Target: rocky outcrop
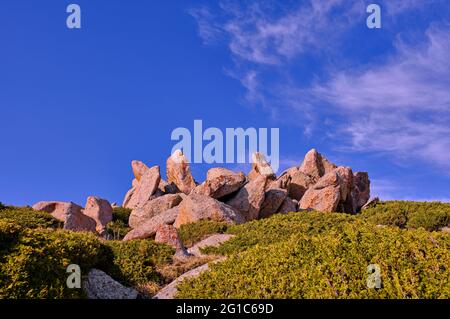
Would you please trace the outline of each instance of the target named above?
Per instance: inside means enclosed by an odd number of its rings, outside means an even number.
[[[210,197],[203,195],[195,194],[191,194],[183,200],[179,207],[179,213],[174,225],[177,228],[184,224],[192,223],[203,220],[208,220],[220,222],[236,223],[237,224],[243,223],[245,220],[241,215],[241,214],[228,205]]]
[[[260,219],[269,217],[276,213],[279,209],[288,195],[288,191],[284,189],[278,188],[273,188],[266,191],[264,200],[260,210],[258,218]]]
[[[186,158],[180,150],[176,150],[168,159],[166,163],[167,171],[166,169],[167,180],[168,184],[174,184],[182,193],[189,194],[196,186],[196,184],[193,177],[191,173],[189,164]]]
[[[119,283],[102,271],[97,269],[91,269],[88,274],[87,278],[83,282],[83,289],[89,299],[137,299],[139,293],[134,289],[128,288]]]
[[[96,230],[99,234],[103,234],[106,230],[106,226],[113,218],[113,209],[108,201],[94,196],[88,197],[86,205],[83,213],[93,219],[96,223]]]
[[[127,233],[123,240],[125,241],[130,240],[151,238],[149,237],[155,236],[158,227],[165,224],[169,225],[174,223],[178,215],[179,211],[179,206],[176,206],[149,219],[144,222],[134,229]]]
[[[324,176],[313,186],[307,190],[302,198],[299,203],[299,209],[306,209],[311,208],[318,211],[327,212],[332,212],[337,211],[338,205],[341,198],[340,183],[340,179],[338,175],[334,170]]]
[[[323,176],[334,170],[337,166],[330,162],[314,149],[312,149],[306,154],[304,159],[299,169],[303,173],[310,176],[316,181],[317,181]]]
[[[152,168],[148,168],[144,163],[137,161],[133,161],[132,166],[135,177],[132,188],[127,193],[124,200],[123,207],[133,209],[141,207],[149,201],[155,193],[161,181],[160,170],[160,166],[153,166]]]
[[[222,168],[214,168],[208,171],[206,182],[196,187],[193,192],[197,194],[208,196],[212,198],[219,199],[231,194],[239,190],[244,183],[246,179],[244,173],[236,173],[226,169]]]
[[[277,178],[273,170],[270,165],[267,161],[263,153],[257,152],[253,154],[252,155],[252,168],[248,175],[248,179],[251,180],[258,178],[260,176],[264,176],[269,179],[273,179]]]
[[[283,214],[289,213],[292,212],[297,212],[298,210],[298,201],[295,200],[290,198],[291,197],[286,197],[278,211],[278,213]]]
[[[63,228],[68,230],[77,231],[81,231],[96,232],[96,221],[92,218],[84,214],[82,207],[72,202],[44,201],[36,203],[31,207],[37,211],[44,211],[50,214],[54,217],[60,221],[64,223]]]
[[[352,193],[353,202],[356,213],[365,205],[370,198],[370,182],[369,178],[368,173],[364,172],[358,172],[353,176],[354,183],[354,187]]]
[[[157,229],[155,237],[155,241],[159,243],[164,243],[172,247],[176,250],[175,257],[180,258],[184,258],[189,256],[189,255],[186,249],[183,245],[178,233],[177,229],[172,225],[162,224]]]
[[[303,196],[307,189],[314,185],[314,178],[304,173],[298,168],[294,167],[287,171],[286,175],[290,177],[290,182],[288,186],[289,197],[296,200],[300,200]]]
[[[132,228],[136,228],[147,220],[152,218],[157,215],[169,209],[178,205],[182,201],[182,197],[178,194],[168,194],[156,198],[149,201],[142,206],[134,209],[131,213],[129,219],[129,226]]]
[[[234,197],[227,201],[227,204],[234,208],[237,211],[248,221],[258,219],[261,208],[264,201],[265,195],[265,190],[267,181],[267,177],[263,175],[258,176],[249,182],[243,187],[239,191]]]

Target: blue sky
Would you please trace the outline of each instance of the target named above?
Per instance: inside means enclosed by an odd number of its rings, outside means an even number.
[[[120,203],[131,184],[130,160],[139,159],[150,165],[164,165],[175,142],[170,139],[172,130],[178,127],[193,128],[194,119],[201,119],[205,127],[280,128],[281,169],[300,164],[304,154],[313,147],[338,164],[352,166],[355,171],[368,171],[372,181],[372,193],[386,199],[438,200],[450,201],[450,5],[447,0],[331,1],[115,1],[85,0],[61,1],[3,0],[0,7],[0,202],[24,206],[40,200],[70,200],[83,205],[88,195],[97,195]],[[370,30],[366,27],[366,7],[371,1],[382,6],[382,29]],[[82,11],[82,30],[69,30],[66,26],[66,5],[78,3]],[[192,164],[195,179],[202,181],[210,164]]]

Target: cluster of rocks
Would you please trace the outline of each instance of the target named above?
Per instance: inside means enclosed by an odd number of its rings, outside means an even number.
[[[96,232],[102,236],[107,238],[106,225],[113,219],[113,209],[110,203],[106,200],[93,196],[89,196],[86,203],[85,208],[84,208],[72,202],[44,201],[36,203],[32,207],[34,210],[47,212],[60,221],[63,222],[63,228],[68,230],[77,231],[81,231]]]
[[[250,221],[269,217],[274,214],[311,210],[326,212],[336,212],[357,213],[370,199],[370,181],[367,173],[363,172],[354,173],[350,167],[338,166],[332,163],[314,149],[306,154],[300,166],[290,168],[277,177],[262,153],[253,154],[252,170],[246,175],[241,172],[236,172],[223,168],[212,168],[207,173],[206,180],[200,184],[195,181],[192,175],[188,161],[181,151],[174,152],[168,159],[166,165],[167,180],[162,179],[159,166],[150,167],[139,161],[132,161],[133,178],[131,189],[126,194],[122,206],[132,210],[129,220],[129,225],[132,229],[123,240],[141,239],[154,237],[156,241],[166,243],[176,248],[177,255],[185,256],[189,255],[179,239],[177,230],[181,225],[206,220],[239,224]],[[94,231],[104,235],[106,225],[112,218],[112,208],[108,201],[95,197],[89,197],[84,209],[74,203],[52,202],[40,202],[32,207],[37,210],[47,211],[64,223],[64,228],[79,231]]]
[[[314,149],[307,153],[301,165],[289,169],[277,177],[263,155],[259,152],[253,155],[252,170],[246,175],[241,172],[234,172],[224,168],[212,168],[207,173],[206,180],[200,184],[194,180],[187,160],[181,151],[176,151],[167,161],[167,181],[162,179],[159,166],[147,167],[144,163],[137,161],[132,162],[134,177],[131,188],[125,197],[123,206],[132,209],[129,224],[132,229],[123,240],[143,239],[155,236],[160,241],[169,243],[179,251],[183,250],[176,238],[176,231],[181,225],[203,220],[208,220],[240,224],[248,221],[270,217],[272,214],[294,212],[305,210],[316,210],[324,212],[338,212],[357,213],[370,198],[370,181],[367,173],[359,172],[354,174],[351,168],[334,165]]]

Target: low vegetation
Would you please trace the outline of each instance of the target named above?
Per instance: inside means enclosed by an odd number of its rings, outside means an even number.
[[[10,208],[0,210],[0,298],[81,298],[85,297],[81,289],[68,289],[66,283],[67,275],[66,270],[68,265],[75,264],[80,266],[84,275],[92,268],[97,268],[103,270],[117,280],[127,285],[139,285],[152,283],[159,287],[168,281],[158,272],[158,268],[171,263],[174,250],[166,245],[156,243],[152,240],[140,240],[128,242],[102,240],[92,233],[80,233],[57,229],[56,224],[50,214],[34,212],[27,208]]]
[[[61,223],[47,213],[34,211],[28,207],[23,208],[0,206],[0,298],[85,298],[81,289],[68,289],[66,285],[68,264],[79,264],[84,275],[92,268],[101,269],[123,284],[136,287],[142,292],[152,294],[182,273],[220,255],[228,256],[226,261],[212,265],[211,270],[194,279],[184,281],[179,287],[178,298],[450,298],[450,234],[438,230],[449,225],[450,204],[401,202],[387,202],[378,204],[358,215],[312,212],[290,213],[240,225],[231,225],[206,221],[182,226],[179,232],[184,244],[189,247],[213,233],[229,233],[237,235],[219,247],[204,249],[211,257],[190,259],[187,264],[172,260],[174,251],[171,247],[148,240],[123,241],[115,240],[103,240],[90,233],[79,233],[63,230]],[[129,210],[116,208],[108,230],[115,239],[121,239],[128,230]],[[382,288],[367,288],[367,267],[372,264],[380,265]]]
[[[203,273],[200,277],[184,281],[179,287],[178,298],[450,298],[450,234],[442,232],[431,232],[449,224],[444,220],[450,213],[449,205],[436,203],[406,203],[403,210],[401,202],[389,202],[380,204],[358,216],[312,212],[294,213],[274,216],[267,219],[229,227],[226,231],[237,236],[217,248],[207,248],[203,252],[227,255],[228,260],[211,266],[211,271]],[[379,265],[381,272],[382,288],[367,288],[367,267],[373,264]]]
[[[131,229],[128,224],[129,217],[131,213],[131,210],[126,208],[121,207],[117,207],[113,209],[113,220],[107,224],[107,231],[111,236],[115,240],[122,240],[125,236]]]
[[[430,202],[389,201],[388,202],[380,203],[375,206],[363,211],[361,215],[359,215],[360,219],[365,220],[374,224],[396,226],[402,228],[406,228],[413,229],[422,228],[429,231],[436,231],[446,226],[450,225],[450,203]]]
[[[179,230],[179,234],[181,239],[183,243],[186,247],[192,247],[196,243],[202,240],[208,236],[208,235],[220,233],[221,234],[226,232],[228,228],[228,223],[220,223],[209,221],[201,221],[196,223],[182,225]]]

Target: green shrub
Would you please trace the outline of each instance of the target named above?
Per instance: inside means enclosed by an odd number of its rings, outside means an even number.
[[[116,240],[122,240],[125,236],[131,229],[128,224],[129,217],[131,213],[131,210],[126,208],[121,207],[113,208],[113,220],[107,224],[106,228],[108,232],[112,237],[112,238]]]
[[[146,283],[150,281],[158,283],[163,283],[163,279],[156,269],[157,266],[170,263],[175,250],[168,245],[156,243],[152,240],[134,240],[132,241],[108,241],[104,243],[109,250],[106,264],[101,265],[101,269],[112,277],[121,282],[128,285],[136,285]]]
[[[228,255],[239,251],[243,251],[255,245],[269,245],[273,243],[289,239],[294,234],[303,234],[314,235],[332,229],[338,230],[348,223],[355,221],[355,217],[350,215],[334,213],[308,212],[297,212],[299,213],[280,214],[275,215],[270,218],[246,223],[241,225],[233,225],[228,228],[227,232],[233,234],[238,235],[217,248],[210,247],[202,250],[207,253],[220,254]]]
[[[12,229],[12,236],[8,238],[15,238],[15,244],[3,248],[0,260],[0,298],[76,298],[85,296],[80,289],[68,289],[66,285],[67,274],[66,269],[69,264],[78,264],[84,273],[99,263],[105,263],[101,261],[103,247],[95,235],[86,233],[77,233],[59,230],[55,231],[47,229],[23,229],[19,234],[16,229]],[[2,229],[5,230],[5,225],[3,221]],[[6,229],[11,226],[6,225]]]
[[[48,213],[35,211],[30,207],[6,207],[0,211],[0,220],[9,221],[13,222],[18,225],[29,228],[61,228],[63,223],[59,221],[52,216]]]
[[[68,289],[66,283],[68,275],[66,271],[68,264],[76,264],[80,266],[84,276],[92,268],[99,268],[121,283],[128,285],[134,285],[152,282],[159,284],[164,283],[164,279],[157,271],[157,266],[170,263],[174,250],[165,244],[158,244],[151,240],[121,241],[102,241],[94,233],[70,232],[72,231],[37,228],[31,228],[17,224],[9,219],[0,219],[0,298],[80,298],[85,297],[82,289]]]
[[[387,201],[389,202],[380,203],[375,206],[363,211],[359,218],[370,222],[376,224],[397,226],[401,228],[423,228],[430,231],[438,230],[443,227],[450,225],[450,204],[435,202],[431,202],[423,203],[419,202],[397,201]]]
[[[6,208],[6,207],[1,201],[0,203],[0,210],[2,210]]]
[[[226,249],[229,256],[227,260],[211,266],[211,271],[201,274],[198,278],[185,280],[179,287],[178,298],[450,298],[450,236],[442,233],[430,233],[423,230],[404,230],[389,227],[381,228],[358,221],[343,223],[338,227],[323,228],[324,223],[305,232],[291,232],[289,236],[279,234],[278,239],[268,243],[262,239],[271,223],[277,224],[280,220],[276,218],[271,218],[266,221],[258,221],[252,225],[254,234],[259,227],[259,242],[244,249],[232,244]],[[371,264],[378,264],[381,269],[382,289],[369,289],[366,284],[367,276],[367,267]],[[240,242],[239,237],[248,235],[241,227],[242,234],[238,232],[236,243]],[[275,239],[276,235],[269,231],[270,239]],[[331,219],[336,219],[332,214],[323,214]],[[312,214],[313,219],[318,219]]]
[[[229,225],[224,222],[204,221],[200,221],[195,223],[187,224],[182,225],[179,230],[179,235],[183,243],[187,247],[191,247],[196,243],[202,240],[209,235],[219,233],[225,233]]]

